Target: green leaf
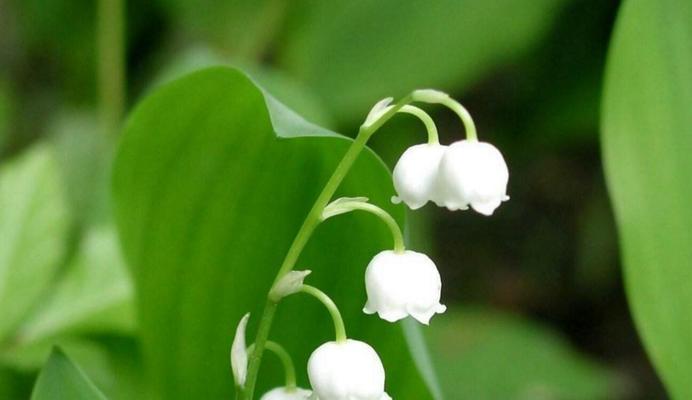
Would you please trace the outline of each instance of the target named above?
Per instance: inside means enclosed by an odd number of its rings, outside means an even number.
[[[87,231],[74,259],[51,293],[22,326],[15,340],[16,345],[44,341],[54,336],[78,333],[108,332],[131,333],[134,329],[133,291],[129,275],[121,255],[115,231],[111,225]]]
[[[624,3],[619,15],[609,54],[603,103],[602,138],[607,181],[615,211],[622,251],[628,297],[639,332],[653,362],[672,397],[681,399],[692,398],[692,319],[689,314],[692,309],[692,228],[692,186],[689,181],[692,176],[692,111],[692,3],[685,0],[634,0]]]
[[[0,167],[0,250],[0,330],[0,341],[13,330],[36,303],[50,282],[63,259],[66,247],[66,236],[69,225],[68,210],[59,182],[56,165],[52,152],[47,145],[41,144],[34,147],[18,158]]]
[[[613,374],[602,366],[578,354],[561,338],[552,331],[514,316],[484,308],[464,307],[450,310],[433,324],[425,332],[439,375],[439,379],[446,397],[452,399],[591,399],[615,398],[616,387]]]
[[[13,385],[8,385],[7,389],[12,389],[17,392],[21,390],[27,394],[13,397],[27,398],[35,377],[35,372],[41,369],[52,350],[57,346],[69,354],[71,359],[81,367],[99,389],[111,399],[118,399],[129,400],[141,398],[142,374],[141,359],[135,338],[107,335],[88,338],[74,335],[67,335],[60,337],[53,337],[49,342],[31,343],[15,351],[2,354],[2,363],[10,366],[17,375],[31,377],[28,388],[19,387],[13,389]],[[0,394],[2,394],[2,374],[0,369]]]
[[[32,400],[50,400],[54,399],[59,400],[67,399],[74,400],[80,400],[107,399],[90,381],[88,377],[58,348],[55,348],[38,378],[31,397]]]
[[[203,68],[223,65],[242,69],[264,88],[271,93],[273,97],[297,112],[304,118],[325,127],[329,127],[335,125],[330,117],[326,115],[319,101],[295,80],[282,71],[265,66],[261,66],[229,59],[221,54],[205,47],[195,47],[182,51],[177,51],[174,56],[166,65],[159,74],[153,85],[154,87],[181,77],[187,74]]]
[[[350,140],[306,122],[262,90],[241,72],[226,68],[214,68],[195,73],[157,89],[136,108],[126,126],[114,167],[114,191],[117,220],[125,255],[133,269],[144,358],[155,398],[178,399],[205,398],[229,398],[233,392],[229,355],[235,325],[246,312],[252,312],[248,332],[251,341],[265,300],[275,274],[293,238],[321,188],[350,144]],[[389,231],[375,217],[360,214],[336,218],[319,227],[295,268],[313,270],[307,281],[327,292],[341,309],[349,336],[371,343],[381,355],[388,374],[388,391],[396,398],[430,398],[406,346],[401,326],[361,313],[365,300],[363,277],[366,264],[375,253],[392,245]],[[296,360],[300,385],[307,385],[305,368],[309,354],[323,342],[334,339],[329,315],[322,306],[307,296],[294,295],[282,301],[270,337],[286,347]],[[390,204],[393,188],[388,170],[372,152],[365,151],[359,158],[336,196],[366,196],[403,222],[403,207]],[[268,356],[260,372],[259,393],[282,382],[280,366]]]
[[[443,87],[448,91],[465,89],[499,64],[508,62],[530,49],[547,32],[564,1],[560,0],[512,0],[488,1],[482,0],[406,1],[389,0],[383,1],[329,2],[307,2],[292,12],[295,16],[284,40],[286,46],[279,51],[279,61],[318,94],[341,121],[355,118],[365,113],[376,99],[403,94],[415,88],[426,87]]]

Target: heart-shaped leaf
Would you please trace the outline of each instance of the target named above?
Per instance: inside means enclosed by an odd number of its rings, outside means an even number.
[[[233,386],[228,357],[235,327],[243,314],[252,312],[247,335],[251,342],[267,294],[288,247],[321,188],[350,144],[350,140],[308,123],[267,94],[241,72],[226,68],[213,68],[198,72],[158,88],[135,109],[126,126],[114,167],[114,190],[117,221],[125,253],[133,269],[144,358],[152,388],[151,396],[168,399],[231,398]],[[350,215],[332,220],[317,229],[296,267],[313,271],[306,281],[325,290],[342,310],[349,336],[369,342],[381,354],[387,373],[387,389],[395,398],[430,398],[411,357],[400,325],[387,323],[361,312],[365,299],[363,277],[366,264],[378,251],[391,246],[390,232],[375,218],[368,215]],[[281,303],[270,337],[284,345],[296,360],[300,385],[307,386],[305,368],[310,352],[325,341],[334,339],[328,313],[312,299],[294,294]],[[403,222],[403,209],[388,202],[393,190],[390,175],[381,161],[367,149],[358,159],[336,195],[368,197]],[[259,391],[282,384],[278,362],[267,355],[260,372]]]
[[[628,297],[637,326],[652,360],[673,398],[685,399],[692,398],[692,274],[692,208],[689,203],[692,198],[692,110],[692,3],[687,0],[632,0],[624,3],[619,16],[608,59],[603,105],[602,136],[607,180],[615,212],[621,243]]]

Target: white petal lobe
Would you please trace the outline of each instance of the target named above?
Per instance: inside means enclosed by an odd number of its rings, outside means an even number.
[[[469,140],[461,140],[450,145],[439,163],[439,172],[437,185],[441,194],[441,200],[438,205],[445,206],[451,210],[464,209],[470,205],[475,211],[487,216],[492,215],[496,208],[504,201],[509,199],[506,193],[509,174],[504,158],[497,148],[488,143]]]
[[[394,186],[397,193],[397,200],[406,203],[408,207],[415,210],[423,206],[430,200],[436,200],[438,196],[436,192],[436,180],[438,173],[438,167],[445,151],[446,147],[438,144],[419,144],[409,148],[402,154],[395,167],[393,173]]]

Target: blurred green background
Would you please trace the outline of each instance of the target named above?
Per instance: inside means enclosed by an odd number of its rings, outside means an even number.
[[[316,124],[352,136],[372,105],[382,97],[402,95],[415,88],[434,87],[449,92],[472,112],[481,138],[500,147],[510,167],[510,199],[491,219],[471,212],[453,213],[427,206],[422,213],[409,214],[410,241],[416,249],[429,251],[443,277],[443,300],[451,309],[424,331],[447,399],[650,399],[667,397],[637,337],[625,298],[614,219],[606,191],[599,146],[599,111],[605,60],[619,2],[598,0],[398,1],[232,1],[136,0],[126,2],[125,56],[126,110],[163,82],[203,66],[221,64],[238,66],[249,72],[283,102]],[[0,278],[10,282],[10,260],[37,265],[29,297],[18,302],[9,289],[0,289],[0,310],[10,316],[0,327],[0,398],[26,399],[51,344],[58,342],[111,398],[135,398],[141,384],[132,289],[112,226],[109,180],[114,141],[99,123],[97,3],[86,0],[0,0],[0,239]],[[423,128],[409,117],[397,117],[376,135],[370,145],[391,168],[406,147],[424,140]],[[448,111],[430,108],[445,144],[460,138],[460,124]],[[24,241],[19,251],[9,255],[9,242]]]

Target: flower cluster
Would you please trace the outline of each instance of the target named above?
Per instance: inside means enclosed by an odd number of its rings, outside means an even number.
[[[477,140],[475,126],[467,111],[460,105],[443,93],[431,90],[421,90],[413,93],[422,101],[442,103],[448,105],[459,114],[467,129],[467,139],[455,142],[448,146],[439,144],[435,131],[428,143],[415,145],[407,149],[399,159],[393,171],[394,185],[398,195],[393,198],[394,202],[404,202],[413,210],[420,208],[430,200],[441,207],[446,207],[450,210],[465,210],[470,206],[476,211],[487,216],[491,215],[502,202],[509,199],[506,193],[509,174],[504,158],[497,148],[491,144]]]
[[[392,98],[382,100],[375,105],[361,127],[362,142],[355,141],[353,146],[363,145],[374,131],[396,112],[412,114],[424,122],[428,135],[428,143],[411,146],[403,153],[393,170],[393,183],[397,195],[391,199],[396,203],[404,202],[413,211],[431,202],[451,210],[464,210],[470,207],[483,215],[492,215],[502,202],[507,200],[508,169],[501,152],[491,144],[478,141],[474,123],[465,108],[442,92],[427,89],[416,91],[396,105],[391,104]],[[307,372],[312,390],[297,387],[293,364],[287,352],[278,344],[268,340],[246,347],[245,330],[249,314],[242,318],[237,329],[231,352],[232,370],[241,398],[251,400],[254,388],[254,375],[248,369],[249,353],[259,360],[262,347],[273,352],[282,360],[286,374],[286,384],[264,394],[261,400],[386,400],[391,398],[385,391],[385,369],[376,351],[367,343],[347,338],[343,320],[337,306],[324,292],[303,282],[311,271],[295,271],[290,264],[287,269],[282,268],[268,296],[271,304],[278,304],[284,297],[297,293],[309,294],[326,306],[333,320],[336,339],[321,345],[314,350],[308,361]],[[426,254],[406,249],[400,227],[391,215],[362,197],[343,197],[330,202],[317,203],[315,209],[320,213],[314,218],[317,224],[335,216],[356,211],[365,211],[378,217],[391,229],[394,247],[374,256],[365,269],[365,287],[367,298],[363,310],[367,314],[378,314],[383,320],[394,322],[410,316],[426,326],[435,314],[446,312],[446,307],[441,304],[441,277],[435,264]],[[448,107],[460,117],[466,129],[466,139],[447,145],[440,144],[434,122],[422,109],[412,106],[410,102],[438,103]],[[336,189],[336,185],[323,191],[329,199]],[[342,179],[345,172],[333,174]],[[251,381],[250,388],[246,390],[246,380]]]
[[[447,146],[436,144],[418,144],[407,149],[396,164],[393,174],[398,197],[394,197],[395,202],[404,202],[412,209],[418,209],[430,201],[441,207],[446,207],[451,210],[464,210],[471,206],[475,211],[488,216],[504,201],[510,198],[505,194],[509,176],[506,164],[500,152],[491,144],[474,140],[462,140]]]

